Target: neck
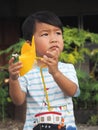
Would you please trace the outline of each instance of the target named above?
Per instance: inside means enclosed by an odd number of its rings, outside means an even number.
[[[37,66],[44,68],[48,67],[40,60],[37,60]]]

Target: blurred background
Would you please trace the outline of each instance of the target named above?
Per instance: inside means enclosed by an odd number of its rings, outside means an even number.
[[[95,34],[98,34],[98,0],[60,0],[31,0],[0,0],[0,51],[4,50],[8,48],[18,42],[21,37],[22,39],[21,26],[25,18],[29,15],[37,11],[44,10],[48,10],[52,11],[57,14],[63,23],[64,27],[77,28],[78,30],[81,29],[88,31]],[[82,87],[81,90],[86,92],[85,94],[86,96],[82,95],[82,100],[81,102],[81,97],[78,99],[74,101],[75,105],[76,120],[80,123],[86,123],[89,119],[93,119],[89,121],[91,121],[97,124],[98,124],[98,93],[98,84],[94,81],[95,86],[95,90],[86,89],[86,90],[83,88],[85,83],[91,84],[91,79],[89,79],[90,82],[85,81],[83,78],[87,79],[88,75],[83,74],[78,78],[80,78]],[[6,89],[0,91],[1,92],[0,97],[2,99],[0,103],[0,111],[1,109],[0,118],[4,120],[6,116],[23,121],[25,120],[25,111],[26,105],[24,102],[23,106],[16,107],[10,100],[8,93],[8,74],[5,69],[2,68],[4,67],[1,67],[0,72],[0,76],[1,80],[0,81],[0,88],[5,88],[7,85]],[[96,80],[98,83],[98,60],[97,61],[95,65],[95,63],[96,59],[98,59],[98,50],[96,51],[97,57],[93,63],[93,65],[90,59],[90,62],[87,56],[86,58],[86,62],[83,62],[82,66],[83,70],[89,74],[90,68],[92,66],[96,67],[97,74],[96,76]],[[8,62],[4,53],[0,58],[0,66],[6,66],[5,65],[9,63]],[[90,45],[90,50],[93,48],[98,49],[98,44],[97,45],[91,46]],[[92,96],[96,95],[95,100],[91,102],[90,101],[92,97]],[[7,102],[8,100],[7,111],[5,108]],[[80,102],[81,103],[77,106],[76,102]],[[91,111],[86,111],[89,107]],[[98,39],[98,35],[96,35],[96,39]],[[82,75],[83,77],[81,81],[81,77]],[[5,97],[7,97],[7,100],[5,100]],[[81,115],[83,115],[83,116],[81,120]],[[94,115],[97,113],[97,116]],[[6,114],[6,110],[7,112],[7,116]],[[92,113],[92,117],[90,116]],[[95,42],[98,43],[97,41]],[[14,50],[16,49],[15,47]]]

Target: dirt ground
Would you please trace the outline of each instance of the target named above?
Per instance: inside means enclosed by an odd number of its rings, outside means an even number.
[[[78,130],[98,130],[98,126],[89,126],[81,124],[80,125],[76,125],[78,126]]]
[[[22,130],[23,128],[23,122],[15,120],[10,119],[6,119],[4,122],[0,121],[0,130]]]
[[[0,130],[22,130],[23,128],[23,122],[9,119],[5,120],[4,124],[1,120],[0,123]],[[98,126],[89,126],[81,124],[76,125],[78,126],[78,130],[98,130]]]

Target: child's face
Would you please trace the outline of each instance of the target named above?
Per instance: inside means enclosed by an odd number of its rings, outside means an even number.
[[[60,54],[63,49],[64,43],[63,44],[62,30],[61,32],[60,28],[44,23],[36,23],[36,27],[34,35],[35,40],[36,52],[37,56],[41,57],[46,54],[47,51],[55,51],[53,50],[58,49],[59,54],[60,56]]]

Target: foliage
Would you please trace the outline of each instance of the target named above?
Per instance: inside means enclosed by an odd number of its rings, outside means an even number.
[[[84,46],[86,40],[88,40],[92,42],[93,43],[98,43],[98,34],[93,33],[86,31],[85,30],[76,28],[64,27],[64,40],[66,44],[65,43],[65,47],[68,47],[69,49],[69,45],[71,48],[73,42],[76,46],[80,47],[83,46]]]
[[[74,28],[64,27],[63,31],[64,30],[63,36],[64,38],[64,51],[61,53],[60,60],[65,62],[69,62],[75,64],[80,63],[80,64],[84,62],[85,60],[85,55],[86,55],[90,56],[91,54],[91,52],[89,48],[87,47],[86,46],[87,41],[90,41],[90,44],[98,44],[98,34],[93,33],[86,31],[82,29]]]
[[[0,50],[0,55],[7,54],[12,53],[10,52],[15,53],[20,53],[20,49],[23,44],[25,41],[24,39],[20,39],[18,42],[12,45],[6,49],[4,50]]]
[[[98,114],[96,115],[92,115],[89,120],[88,123],[90,125],[98,125]]]
[[[0,81],[0,118],[2,119],[3,123],[6,116],[7,116],[6,113],[6,108],[7,104],[10,100],[9,101],[8,88],[8,84],[4,83],[4,79],[7,78],[8,78],[8,72],[3,70],[1,70],[0,73],[0,79],[3,79],[1,80]]]
[[[93,66],[91,73],[92,77],[96,78],[98,81],[98,76],[95,75],[98,74],[98,48],[96,49],[94,49],[91,54],[90,59],[92,60]]]
[[[98,105],[98,93],[97,95],[98,91],[98,81],[94,79],[86,72],[85,72],[82,70],[77,69],[77,77],[78,75],[79,84],[81,92],[79,97],[78,98],[74,98],[73,100],[75,104],[75,109],[82,109],[80,108],[85,109],[94,109],[94,108],[96,109]]]
[[[6,66],[1,66],[0,69],[0,117],[4,123],[5,119],[5,118],[7,115],[6,110],[7,112],[6,108],[7,110],[7,105],[10,101],[11,103],[11,100],[9,96],[8,87],[9,87],[8,83],[5,82],[6,77],[8,80],[9,76],[8,70],[7,67],[8,69],[8,64],[4,65]],[[14,53],[18,53],[19,54],[20,53],[20,49],[22,45],[24,42],[23,38],[22,40],[21,38],[20,41],[15,44],[10,46],[10,47],[5,50],[0,51],[0,55],[6,54],[7,56],[5,57],[9,59],[12,55],[10,54]]]

